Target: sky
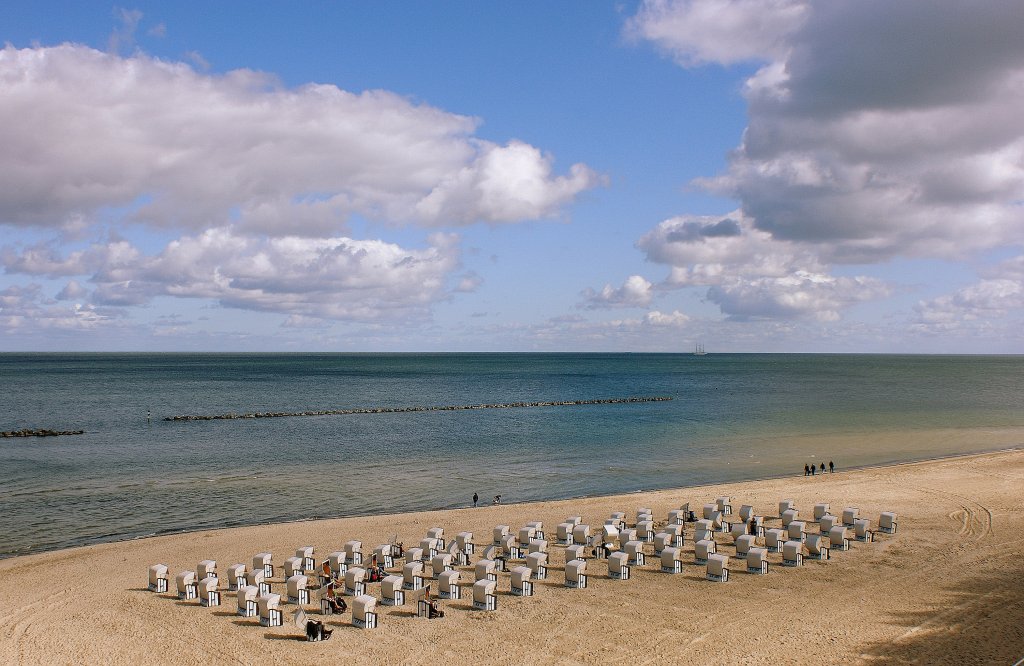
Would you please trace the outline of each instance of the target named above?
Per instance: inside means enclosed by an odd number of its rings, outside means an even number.
[[[1024,353],[1024,26],[1018,1],[908,0],[697,0],[450,2],[62,2],[7,0],[0,37],[0,351],[595,351],[690,352],[700,342],[708,352]]]

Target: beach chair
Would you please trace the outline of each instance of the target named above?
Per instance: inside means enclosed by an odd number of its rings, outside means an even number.
[[[259,611],[258,606],[259,588],[255,586],[244,585],[238,588],[236,596],[236,614],[242,617],[256,617]]]
[[[475,553],[475,546],[473,542],[473,532],[464,531],[456,534],[456,541],[461,552],[465,553],[467,556]]]
[[[252,564],[252,569],[262,569],[266,578],[268,579],[273,577],[272,553],[258,553],[253,557]]]
[[[216,561],[207,559],[208,560],[203,560],[198,563],[196,571],[197,579],[202,580],[209,577],[216,578],[218,577],[217,572],[217,565]]]
[[[574,526],[572,535],[573,537],[573,545],[587,545],[590,535],[590,529],[589,525],[583,524],[578,524]]]
[[[829,543],[827,537],[819,534],[809,534],[806,538],[806,544],[810,558],[820,560],[829,560]]]
[[[856,540],[862,542],[869,542],[873,541],[873,533],[870,529],[870,519],[858,519],[854,521],[854,531]]]
[[[566,518],[565,522],[572,524],[574,526],[578,525],[582,523],[582,516],[570,516]]]
[[[765,547],[769,553],[781,553],[782,545],[786,539],[787,534],[785,530],[776,528],[766,530],[765,536]]]
[[[881,512],[879,519],[879,531],[888,534],[895,534],[897,530],[897,514],[894,512]]]
[[[423,571],[424,567],[422,562],[415,561],[407,563],[403,568],[403,589],[408,590],[420,590],[423,586]]]
[[[671,542],[669,545],[680,548],[684,546],[684,526],[680,525],[668,525],[664,527],[663,532],[672,536]]]
[[[618,580],[628,580],[630,577],[629,556],[624,552],[613,552],[608,559],[608,574],[610,578]]]
[[[672,574],[678,574],[682,572],[681,552],[679,548],[667,547],[660,552],[660,561],[661,571]]]
[[[674,510],[669,510],[668,515],[667,523],[673,525],[684,525],[686,518],[686,514],[683,510],[678,509]]]
[[[830,507],[829,503],[815,503],[813,514],[814,518],[813,522],[820,522],[821,518],[825,515],[829,513],[829,509]]]
[[[387,606],[400,606],[405,604],[404,580],[403,576],[395,575],[388,575],[381,582],[381,604]]]
[[[576,559],[566,562],[565,569],[565,586],[574,589],[587,588],[587,576],[586,572],[587,564],[585,560]]]
[[[414,562],[423,562],[423,548],[413,547],[405,550],[405,563],[408,564]]]
[[[296,574],[289,577],[286,581],[286,586],[287,602],[300,605],[306,605],[310,603],[309,588],[309,577],[303,574]]]
[[[345,543],[343,548],[347,556],[347,561],[353,565],[359,565],[363,563],[362,546],[362,542],[358,540],[352,540]]]
[[[731,497],[727,496],[723,496],[716,499],[717,509],[724,515],[728,515],[732,513]]]
[[[579,544],[566,547],[564,553],[564,561],[567,562],[576,559],[586,559],[586,549],[585,545]]]
[[[195,571],[187,570],[179,573],[176,577],[176,588],[178,599],[185,600],[197,599],[198,595],[198,586]]]
[[[509,534],[503,537],[501,545],[502,553],[506,560],[522,558],[522,553],[514,535]]]
[[[353,600],[352,609],[352,623],[354,627],[365,629],[372,629],[378,627],[378,615],[376,611],[376,599],[371,596],[363,594],[358,596]]]
[[[747,527],[746,523],[742,522],[736,522],[731,525],[730,531],[730,535],[733,539],[734,542],[742,536],[747,535]]]
[[[219,606],[221,603],[221,595],[218,588],[219,580],[216,576],[207,576],[200,580],[198,584],[198,594],[201,606],[207,607],[212,606]]]
[[[481,559],[476,564],[474,569],[475,577],[475,581],[488,580],[497,581],[497,573],[495,568],[496,564],[495,561],[488,559]]]
[[[742,521],[749,523],[751,518],[754,514],[754,510],[752,505],[742,505],[738,514]]]
[[[376,547],[373,552],[373,555],[379,565],[387,569],[394,567],[394,558],[392,552],[392,544],[381,544]]]
[[[295,553],[295,557],[301,558],[302,568],[301,573],[312,572],[316,571],[316,566],[314,556],[314,547],[309,545],[299,547]]]
[[[526,597],[533,596],[533,584],[531,580],[531,570],[525,566],[516,566],[511,571],[511,577],[510,590],[513,595]]]
[[[446,542],[444,536],[444,529],[440,527],[433,527],[428,529],[426,534],[427,538],[432,538],[436,540],[436,547],[438,551],[446,549]]]
[[[783,557],[783,565],[792,567],[801,566],[803,562],[803,543],[795,540],[788,540],[783,543],[782,551]]]
[[[830,530],[828,534],[830,550],[847,551],[850,547],[850,542],[847,536],[846,527],[841,525],[837,525]]]
[[[625,512],[611,512],[609,519],[610,520],[614,521],[614,526],[618,529],[624,529],[626,525],[625,520],[626,516]]]
[[[748,551],[746,559],[747,572],[760,575],[764,575],[768,573],[768,552],[766,548],[754,547]]]
[[[438,579],[440,574],[452,569],[452,555],[446,553],[442,553],[434,556],[431,560],[431,566],[433,578]]]
[[[518,531],[518,541],[520,549],[527,550],[531,541],[536,538],[536,528],[527,526],[522,528]]]
[[[535,534],[533,538],[540,540],[546,540],[545,533],[543,527],[543,521],[528,521],[525,526],[531,528],[535,529]]]
[[[630,540],[632,541],[627,541],[624,547],[624,551],[628,558],[628,563],[633,566],[646,566],[646,556],[643,549],[643,542],[636,540]]]
[[[442,573],[438,580],[439,593],[440,599],[461,599],[461,587],[459,586],[460,572],[456,570],[452,570]]]
[[[148,589],[153,592],[164,593],[168,591],[168,566],[164,564],[154,564],[149,567],[148,574]]]
[[[726,532],[731,529],[731,525],[725,518],[724,514],[716,509],[711,515],[711,521],[713,529],[717,532]]]
[[[419,544],[419,548],[421,551],[421,561],[425,563],[431,560],[439,552],[439,543],[437,539],[432,537],[428,537],[421,540]]]
[[[847,507],[843,509],[842,516],[842,524],[847,527],[853,527],[855,522],[859,517],[859,508],[855,507]]]
[[[242,563],[237,563],[229,566],[226,571],[227,587],[228,591],[234,591],[246,584],[246,566]]]
[[[285,560],[283,569],[284,573],[283,574],[286,580],[296,575],[304,573],[303,562],[302,557],[290,557]]]
[[[782,523],[782,528],[788,528],[791,522],[795,521],[799,519],[799,513],[797,509],[789,509],[782,513],[781,517]]]
[[[695,530],[693,538],[694,541],[707,540],[714,540],[714,531],[708,527],[698,526]],[[682,547],[683,544],[679,544],[673,543],[672,545],[678,547]]]
[[[764,518],[762,516],[758,516],[754,515],[751,519],[747,521],[749,528],[749,524],[752,520],[753,524],[753,529],[752,534],[755,536],[763,536],[765,529],[763,523]]]
[[[667,548],[675,548],[672,544],[675,537],[668,533],[662,531],[655,535],[653,542],[654,544],[654,552],[655,556],[661,556]]]
[[[624,550],[625,546],[628,542],[638,540],[636,535],[637,533],[636,529],[627,529],[619,531],[618,542],[619,549]]]
[[[648,508],[640,508],[637,512],[637,516],[634,525],[638,524],[644,521],[653,521],[653,511]]]
[[[345,594],[353,596],[359,596],[365,594],[365,570],[360,567],[351,567],[346,571],[344,587],[345,589]]]
[[[257,601],[260,625],[267,627],[275,627],[283,625],[283,611],[279,608],[280,602],[280,595],[271,593],[259,596]]]
[[[729,559],[727,555],[716,553],[710,553],[706,565],[706,578],[714,582],[727,582],[729,577],[728,563]]]
[[[718,510],[716,503],[708,503],[703,505],[702,518],[706,520],[711,520],[712,514]]]
[[[548,549],[548,541],[539,539],[534,539],[530,541],[528,550],[528,554],[538,553],[546,553]]]
[[[261,568],[257,569],[255,568],[247,572],[246,577],[246,581],[247,585],[257,587],[260,595],[270,594],[271,590],[271,584],[266,580],[265,569]]]
[[[602,529],[602,543],[612,545],[617,545],[618,543],[620,530],[617,526],[605,524]]]
[[[795,508],[795,501],[791,499],[788,499],[779,501],[779,516],[781,517],[785,511],[790,510]]]
[[[335,579],[339,579],[343,577],[347,569],[347,554],[343,551],[336,551],[328,554],[328,560],[331,572]]]
[[[529,554],[526,559],[527,566],[531,571],[531,578],[538,580],[546,580],[548,556],[546,552],[535,552]]]
[[[806,539],[806,524],[802,521],[796,520],[789,523],[787,531],[787,539],[792,540],[799,541],[800,543],[804,543]]]
[[[840,518],[830,514],[824,514],[819,521],[819,532],[824,535],[827,535],[831,530],[834,527],[841,524]]]
[[[488,579],[483,579],[475,582],[473,586],[473,608],[478,610],[491,611],[495,611],[497,608],[496,581]]]
[[[564,522],[556,525],[556,537],[558,545],[570,545],[573,539],[572,534],[574,526],[572,523]]]
[[[736,559],[744,559],[747,555],[750,549],[756,545],[756,536],[746,534],[738,537],[735,542],[736,554]]]
[[[700,540],[695,543],[694,550],[695,563],[699,565],[706,564],[710,555],[717,552],[717,545],[715,541],[711,540]]]
[[[502,540],[509,534],[510,527],[507,525],[498,525],[493,528],[493,544],[499,546],[502,544]]]
[[[636,539],[637,539],[646,543],[652,542],[654,537],[654,522],[650,520],[638,522],[636,528]],[[681,526],[684,523],[677,523]]]

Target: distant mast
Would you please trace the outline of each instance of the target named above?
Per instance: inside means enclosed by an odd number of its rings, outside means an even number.
[[[695,346],[694,356],[701,356],[705,355],[705,351],[704,347],[702,343],[698,342]]]

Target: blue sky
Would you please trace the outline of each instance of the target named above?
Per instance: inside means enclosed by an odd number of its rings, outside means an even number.
[[[796,0],[653,0],[636,2],[430,3],[9,3],[0,38],[0,256],[0,350],[689,351],[700,340],[709,351],[1024,353],[1024,119],[1024,28],[1013,3],[851,2],[808,3]]]

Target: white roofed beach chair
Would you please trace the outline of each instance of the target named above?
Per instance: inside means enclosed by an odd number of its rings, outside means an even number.
[[[473,586],[473,608],[478,610],[491,611],[495,611],[497,608],[496,581],[488,579],[483,579],[475,582]]]
[[[787,535],[786,530],[775,528],[766,530],[765,536],[765,546],[769,553],[776,553],[781,552],[782,545],[786,539]]]
[[[265,573],[265,578],[272,578],[273,576],[272,554],[264,552],[265,553],[258,553],[253,557],[252,564],[252,569],[262,569]]]
[[[376,611],[376,598],[365,594],[357,596],[353,601],[352,608],[352,623],[355,627],[365,629],[372,629],[377,627],[378,623],[378,615]]]
[[[461,574],[456,569],[442,573],[438,580],[439,592],[440,599],[461,599],[461,589],[459,582]]]
[[[269,594],[271,590],[270,583],[266,580],[265,571],[263,568],[255,568],[247,572],[246,577],[246,581],[248,585],[257,587],[260,595]]]
[[[789,523],[787,533],[787,538],[790,540],[794,540],[803,543],[806,538],[806,524],[802,521],[796,520]]]
[[[790,523],[799,519],[799,514],[798,510],[794,509],[789,509],[782,513],[781,517],[782,523],[782,528],[788,528]]]
[[[217,578],[217,565],[216,561],[207,559],[199,562],[196,569],[197,579],[201,580],[210,577]]]
[[[806,538],[806,544],[810,558],[820,560],[829,560],[829,542],[827,537],[819,534],[809,534]]]
[[[244,585],[238,588],[236,596],[237,615],[244,617],[256,617],[259,611],[257,599],[259,595],[259,588],[255,586]]]
[[[841,520],[836,516],[829,514],[823,515],[819,521],[819,530],[821,534],[826,535],[830,532],[832,528],[838,525],[841,525]]]
[[[754,547],[747,552],[746,563],[748,573],[752,573],[760,575],[765,575],[768,571],[768,552],[766,548]]]
[[[509,534],[502,538],[501,546],[502,554],[506,560],[522,559],[522,550],[519,546],[514,535]]]
[[[155,564],[149,567],[148,574],[148,589],[154,592],[163,593],[168,591],[168,566],[164,564]]]
[[[586,546],[577,544],[566,547],[564,553],[564,561],[567,562],[574,559],[586,559]]]
[[[667,547],[660,552],[660,559],[661,571],[672,574],[678,574],[682,572],[681,552],[679,548]]]
[[[654,535],[654,522],[650,520],[645,521],[638,521],[636,528],[636,538],[647,543],[653,541]],[[679,523],[680,527],[683,523]]]
[[[608,559],[608,573],[610,578],[618,580],[628,580],[630,576],[629,556],[624,552],[613,552]]]
[[[661,556],[666,549],[675,547],[672,542],[676,539],[673,535],[666,532],[660,532],[655,535],[653,542],[654,544],[654,552],[655,556]]]
[[[646,556],[643,547],[643,542],[636,540],[626,541],[624,549],[625,554],[627,555],[629,564],[635,566],[646,566]]]
[[[713,515],[718,509],[716,503],[706,503],[703,506],[702,518],[706,520],[711,520]]]
[[[803,562],[803,543],[795,540],[787,540],[783,545],[782,551],[783,555],[783,566],[801,566]]]
[[[423,549],[418,547],[413,547],[405,550],[405,560],[406,564],[414,562],[423,562]]]
[[[791,499],[786,499],[779,502],[779,516],[781,517],[785,511],[795,508],[795,501]]]
[[[741,535],[735,540],[736,554],[736,558],[741,560],[745,558],[750,549],[756,545],[756,537],[752,535]]]
[[[855,507],[847,507],[843,509],[842,516],[842,522],[844,526],[853,527],[855,522],[859,517],[859,508]]]
[[[421,540],[418,547],[421,549],[421,561],[426,562],[433,558],[438,553],[440,545],[437,539],[433,537],[428,537]]]
[[[731,524],[730,535],[733,538],[734,542],[739,538],[747,534],[747,524],[744,522],[736,522]]]
[[[358,540],[351,540],[345,543],[344,548],[349,564],[358,565],[362,564],[363,559],[362,552],[362,542]]]
[[[343,551],[336,551],[329,554],[328,557],[329,566],[334,578],[339,579],[343,576],[347,569],[347,554]]]
[[[522,528],[518,531],[518,542],[521,549],[528,549],[530,542],[536,538],[536,528],[527,526]]]
[[[589,525],[583,524],[578,524],[573,529],[573,545],[587,545],[590,535],[590,529]]]
[[[302,559],[302,573],[315,571],[316,567],[314,556],[314,547],[309,545],[300,547],[295,551],[295,556]]]
[[[275,627],[283,625],[283,611],[279,608],[280,602],[280,595],[271,593],[259,596],[257,601],[259,612],[259,620],[261,625],[267,627]]]
[[[246,565],[241,563],[237,563],[229,566],[226,571],[227,587],[228,591],[234,591],[246,584]]]
[[[716,553],[711,553],[707,561],[706,579],[716,582],[727,582],[729,577],[728,563],[729,559],[727,555]]]
[[[525,526],[530,527],[535,529],[535,534],[534,538],[541,540],[545,540],[546,538],[543,527],[543,521],[528,521]]]
[[[844,551],[849,550],[850,543],[845,526],[837,525],[830,530],[828,534],[830,550]]]
[[[879,519],[879,531],[888,534],[895,534],[897,530],[897,514],[894,512],[881,512]]]
[[[507,525],[498,525],[493,528],[493,545],[501,545],[502,541],[509,533],[510,527]]]
[[[511,574],[510,590],[513,595],[520,596],[533,596],[533,584],[531,580],[531,571],[529,567],[523,566],[512,567]]]
[[[452,569],[452,555],[446,553],[442,553],[434,556],[431,560],[431,565],[433,578],[437,579],[441,573],[443,573]]]
[[[667,525],[663,528],[663,532],[671,535],[672,539],[670,545],[674,547],[683,547],[684,543],[684,526],[680,525]]]
[[[381,601],[382,605],[391,606],[400,606],[405,604],[405,597],[403,576],[395,575],[388,575],[381,582]]]
[[[615,521],[615,528],[622,529],[626,527],[625,520],[626,516],[625,512],[616,511],[611,513],[609,519]]]
[[[572,534],[574,526],[572,523],[564,522],[556,525],[556,537],[559,545],[569,545],[572,541]]]
[[[407,590],[420,590],[423,586],[423,571],[424,567],[422,562],[416,561],[406,564],[403,568],[403,588]]]
[[[715,541],[711,540],[701,540],[694,543],[695,555],[695,564],[706,564],[710,555],[717,553],[717,546]]]
[[[873,541],[873,533],[870,528],[870,520],[868,519],[859,518],[854,521],[854,531],[856,540],[862,542],[869,542]]]
[[[814,522],[820,522],[821,518],[825,515],[829,513],[829,503],[818,503],[814,505],[814,510],[813,514],[814,518]]]
[[[731,497],[727,496],[719,497],[716,501],[718,510],[724,515],[727,515],[732,513]]]
[[[530,554],[539,552],[546,553],[548,548],[548,543],[546,540],[536,539],[532,539],[529,545],[528,552]]]
[[[547,576],[547,570],[548,556],[546,552],[535,552],[529,554],[526,559],[527,566],[531,571],[531,578],[538,580],[544,580]]]
[[[373,555],[378,565],[383,567],[386,569],[394,567],[394,558],[392,552],[392,544],[381,544],[376,547],[373,552]]]
[[[187,570],[179,573],[176,577],[176,589],[178,598],[184,600],[196,599],[198,596],[198,586],[195,571]]]
[[[487,580],[497,581],[496,562],[489,559],[481,559],[476,563],[474,568],[475,578],[476,581]]]
[[[668,511],[668,524],[674,524],[681,525],[685,523],[686,517],[686,512],[680,509],[677,509]]]
[[[360,567],[351,567],[346,571],[345,578],[345,594],[355,596],[359,596],[365,594],[365,570]]]
[[[565,586],[571,588],[587,588],[587,574],[586,572],[587,564],[585,560],[576,559],[566,562],[565,569]]]
[[[618,543],[620,549],[625,549],[625,544],[629,542],[638,540],[637,537],[637,533],[636,529],[624,529],[619,532]]]
[[[308,576],[301,574],[295,574],[287,579],[286,584],[287,602],[300,605],[306,605],[310,603],[309,588],[308,590],[309,582]]]
[[[303,562],[301,557],[290,557],[285,560],[283,569],[285,580],[295,575],[304,573]]]
[[[749,522],[751,518],[754,514],[754,510],[752,505],[742,505],[739,512],[739,517],[745,522]]]
[[[198,594],[201,606],[219,606],[221,603],[221,596],[218,588],[219,584],[219,579],[215,576],[207,576],[199,581],[198,586]]]
[[[582,516],[568,516],[565,522],[572,524],[573,526],[578,525],[582,523]]]
[[[440,527],[433,527],[428,529],[426,534],[427,538],[432,538],[437,540],[437,549],[442,550],[446,548],[446,542],[444,536],[444,529]]]

